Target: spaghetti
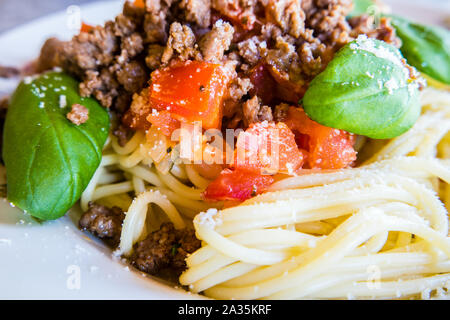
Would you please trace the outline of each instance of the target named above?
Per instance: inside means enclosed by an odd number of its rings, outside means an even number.
[[[187,258],[187,270],[180,276],[180,283],[189,287],[192,292],[202,292],[208,297],[224,299],[399,298],[413,297],[417,298],[446,297],[450,286],[450,245],[447,210],[450,204],[450,93],[430,88],[422,93],[422,115],[412,129],[400,136],[388,141],[368,141],[361,152],[366,159],[355,168],[336,170],[302,170],[300,175],[286,177],[275,182],[267,192],[247,200],[238,206],[223,209],[201,200],[201,194],[210,182],[195,171],[195,166],[171,163],[166,142],[157,148],[151,148],[143,133],[138,131],[126,145],[121,148],[113,136],[105,147],[103,160],[82,198],[82,207],[86,207],[88,202],[96,199],[127,208],[119,249],[119,254],[130,255],[134,244],[149,233],[148,223],[155,213],[152,204],[157,205],[177,229],[193,222],[198,238],[202,240],[202,247]],[[134,192],[136,198],[131,201],[130,192]]]

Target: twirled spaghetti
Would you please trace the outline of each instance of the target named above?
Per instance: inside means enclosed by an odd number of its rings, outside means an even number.
[[[411,130],[392,140],[366,143],[361,153],[366,159],[357,167],[338,170],[303,170],[300,175],[286,177],[274,183],[268,192],[252,198],[237,206],[220,210],[201,200],[201,193],[209,182],[196,171],[194,166],[181,164],[163,165],[168,159],[166,144],[157,150],[150,150],[142,132],[138,131],[124,147],[120,147],[113,136],[105,147],[102,163],[82,197],[82,206],[86,207],[88,201],[99,200],[128,207],[121,237],[119,252],[126,255],[131,253],[133,244],[150,232],[146,226],[153,218],[150,202],[158,205],[178,229],[193,220],[197,236],[203,243],[202,247],[187,258],[187,270],[180,276],[180,282],[194,292],[203,292],[206,296],[223,299],[364,298],[446,297],[450,279],[450,239],[448,235],[448,213],[443,203],[449,206],[450,161],[449,156],[450,96],[448,92],[427,88],[422,95],[422,115]],[[131,190],[137,195],[133,202],[128,194]]]

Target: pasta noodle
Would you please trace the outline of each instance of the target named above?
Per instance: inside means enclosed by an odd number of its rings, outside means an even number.
[[[105,148],[102,162],[82,197],[81,206],[85,209],[90,201],[133,192],[136,196],[127,211],[118,252],[127,255],[131,253],[136,242],[147,234],[146,220],[152,217],[151,203],[158,205],[178,229],[192,221],[198,238],[202,241],[202,247],[186,258],[187,270],[180,276],[180,283],[193,292],[201,292],[209,297],[223,299],[280,299],[419,298],[448,297],[450,285],[450,246],[448,212],[450,204],[450,93],[428,87],[422,94],[422,114],[412,129],[400,136],[389,141],[360,143],[368,156],[358,167],[339,170],[303,170],[298,176],[288,176],[274,183],[267,192],[247,200],[238,206],[222,209],[220,203],[215,205],[202,201],[201,194],[210,181],[201,176],[192,165],[173,163],[170,154],[172,145],[156,132],[147,133],[137,132],[127,144],[121,147],[113,136]]]

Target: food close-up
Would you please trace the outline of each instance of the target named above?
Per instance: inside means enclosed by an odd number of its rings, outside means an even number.
[[[95,261],[96,252],[110,263],[135,273],[139,282],[154,282],[189,298],[236,299],[446,299],[450,298],[450,245],[448,212],[450,205],[450,30],[442,23],[426,24],[409,17],[388,1],[349,0],[131,0],[117,3],[121,10],[101,23],[80,15],[79,27],[68,37],[46,36],[19,65],[7,53],[9,49],[0,35],[0,78],[1,196],[0,215],[8,210],[9,224],[0,218],[0,250],[13,250],[17,239],[37,230],[51,239],[72,232],[81,244],[66,239],[67,246],[80,252],[83,246],[89,247],[89,261]],[[54,258],[70,260],[69,254],[52,253]],[[158,297],[158,287],[144,289]],[[101,273],[96,265],[90,264],[91,273]],[[14,83],[5,89],[3,83]]]

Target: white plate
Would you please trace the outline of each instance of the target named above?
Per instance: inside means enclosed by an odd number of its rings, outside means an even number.
[[[144,277],[113,257],[110,250],[77,229],[78,210],[73,210],[61,219],[40,224],[27,215],[12,207],[4,200],[0,200],[0,299],[177,299],[199,298],[199,296],[187,294],[182,290],[173,288],[156,279]],[[63,39],[69,39],[75,32],[68,27],[68,12],[60,12],[32,22],[0,36],[0,64],[20,66],[36,57],[43,42],[50,36],[56,36]],[[436,0],[424,6],[420,4],[424,1],[385,1],[393,4],[394,12],[402,13],[425,23],[440,23],[450,12],[450,2]],[[83,21],[94,24],[100,24],[120,13],[122,1],[106,1],[80,7]],[[0,91],[6,87],[13,89],[15,84],[0,82]],[[0,168],[0,180],[4,179],[4,170]]]
[[[111,251],[99,242],[77,229],[79,210],[73,210],[63,218],[39,224],[28,215],[23,214],[20,210],[11,207],[5,199],[0,199],[0,299],[171,299],[183,299],[198,298],[198,296],[186,294],[183,290],[173,288],[156,279],[143,276],[112,256]],[[67,24],[68,18],[67,12],[60,12],[32,22],[0,36],[0,64],[20,66],[36,57],[42,44],[48,37],[53,36],[63,39],[70,39],[74,32],[70,30]],[[121,11],[122,1],[104,1],[81,7],[82,20],[89,23],[101,24],[107,20],[112,19]],[[0,185],[4,179],[4,169],[0,167]]]

